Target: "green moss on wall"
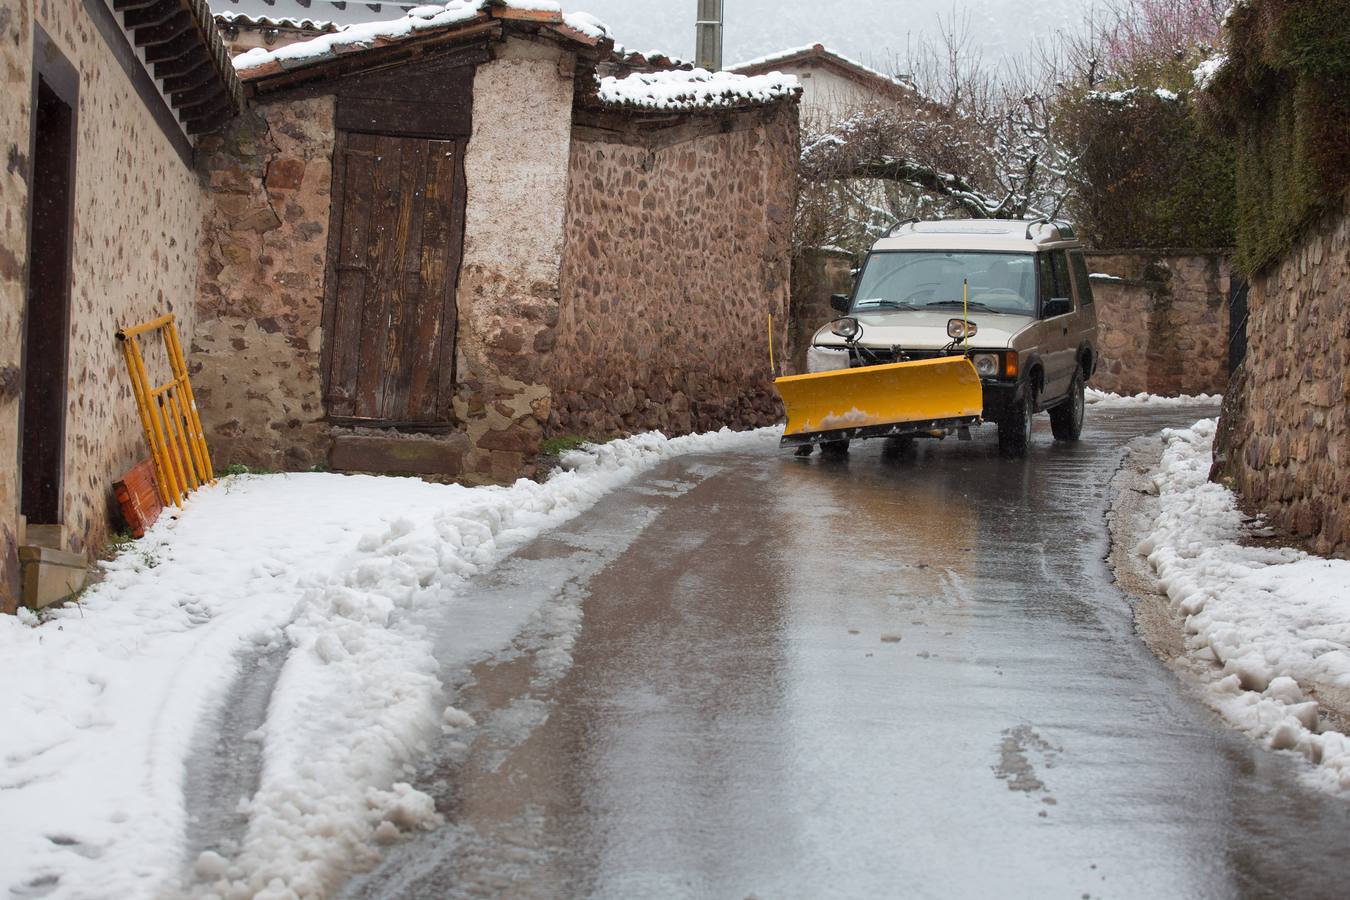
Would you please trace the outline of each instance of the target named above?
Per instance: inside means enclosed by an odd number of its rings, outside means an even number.
[[[1210,88],[1214,131],[1231,133],[1236,143],[1237,243],[1235,266],[1250,275],[1282,256],[1310,221],[1340,204],[1350,181],[1350,10],[1344,0],[1251,0],[1235,10],[1228,24],[1229,60]]]

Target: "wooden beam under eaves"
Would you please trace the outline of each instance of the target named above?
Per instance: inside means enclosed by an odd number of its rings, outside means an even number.
[[[160,0],[156,4],[125,12],[123,16],[124,27],[129,31],[163,24],[181,13],[183,9],[176,0]]]
[[[195,88],[203,84],[216,81],[218,77],[214,61],[209,57],[202,57],[195,61],[182,73],[164,76],[160,76],[163,82],[163,89],[165,93],[171,94]]]
[[[192,15],[183,9],[178,14],[162,24],[136,29],[132,32],[135,45],[142,48],[165,45],[185,36],[191,36],[195,45],[197,25]]]

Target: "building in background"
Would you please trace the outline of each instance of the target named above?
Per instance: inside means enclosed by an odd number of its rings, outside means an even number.
[[[730,72],[746,75],[758,75],[777,72],[796,76],[802,85],[801,112],[805,122],[835,122],[858,110],[898,104],[914,104],[919,96],[911,82],[906,78],[887,75],[828,49],[821,44],[788,50],[735,64],[726,69]]]

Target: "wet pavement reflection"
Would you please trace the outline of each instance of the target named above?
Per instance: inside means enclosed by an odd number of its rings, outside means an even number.
[[[999,459],[990,428],[974,442],[927,443],[907,451],[869,442],[839,461],[768,452],[677,460],[603,501],[590,515],[529,545],[450,610],[442,639],[446,681],[463,686],[453,698],[478,724],[448,737],[420,778],[447,817],[445,827],[390,849],[382,866],[348,885],[348,897],[1345,897],[1350,864],[1350,802],[1303,788],[1297,760],[1264,751],[1227,729],[1136,639],[1127,601],[1110,583],[1103,518],[1109,480],[1129,439],[1214,412],[1201,408],[1152,413],[1090,411],[1083,443],[1055,446],[1041,422],[1029,460]],[[519,615],[491,659],[457,659],[455,635],[506,608]]]

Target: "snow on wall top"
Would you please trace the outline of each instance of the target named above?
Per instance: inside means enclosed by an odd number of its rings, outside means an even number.
[[[602,103],[613,106],[659,110],[687,110],[728,108],[775,101],[800,94],[800,84],[796,76],[779,74],[749,76],[726,72],[710,72],[704,69],[634,73],[623,78],[607,77],[600,79],[599,98]]]
[[[538,14],[538,21],[564,26],[594,43],[610,39],[609,29],[595,17],[583,12],[564,13],[559,3],[548,0],[450,0],[446,2],[414,7],[403,18],[347,25],[333,33],[274,49],[254,48],[234,58],[235,68],[242,74],[260,74],[262,69],[293,69],[349,52],[406,40],[426,32],[447,29],[487,14],[509,19],[512,12]]]

